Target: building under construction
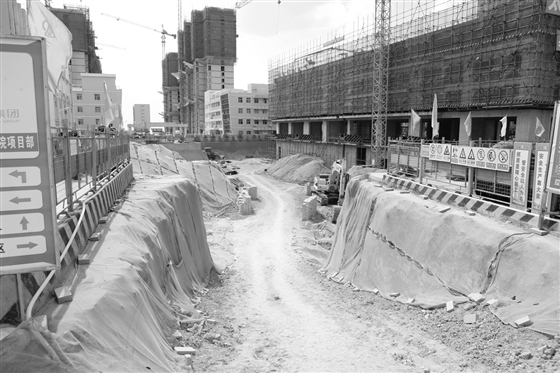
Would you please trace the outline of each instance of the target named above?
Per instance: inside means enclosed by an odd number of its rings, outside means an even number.
[[[179,78],[180,94],[179,117],[180,123],[187,124],[187,133],[201,133],[204,129],[204,93],[209,90],[234,89],[234,66],[237,57],[236,40],[236,10],[211,7],[207,7],[202,10],[193,10],[191,14],[191,21],[183,23],[183,30],[178,31],[178,49],[180,76]]]
[[[52,8],[48,8],[57,18],[61,20],[72,34],[72,46],[73,52],[71,62],[72,80],[72,84],[76,86],[81,86],[81,73],[102,73],[100,60],[96,54],[95,37],[94,30],[89,15],[89,8],[82,6],[72,5],[74,6],[64,5],[64,9]]]
[[[439,136],[447,140],[466,141],[468,136],[462,124],[470,111],[472,115],[472,139],[500,140],[500,119],[507,115],[507,139],[535,142],[535,122],[537,117],[547,130],[542,140],[549,136],[554,100],[560,99],[560,58],[557,42],[557,31],[560,27],[560,12],[551,8],[552,0],[488,0],[442,1],[420,0],[393,3],[390,17],[387,119],[386,135],[390,138],[411,137],[432,139],[431,114],[435,94],[437,97]],[[327,142],[335,137],[369,145],[371,140],[372,126],[374,54],[377,47],[375,43],[375,21],[372,16],[354,24],[352,32],[333,34],[326,42],[316,41],[269,60],[270,117],[276,124],[279,137],[303,137]],[[409,131],[411,108],[421,116],[421,123],[415,134]]]

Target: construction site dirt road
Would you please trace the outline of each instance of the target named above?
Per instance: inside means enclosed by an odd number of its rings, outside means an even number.
[[[282,371],[335,372],[380,372],[533,371],[546,371],[554,366],[558,360],[526,359],[525,353],[546,345],[551,341],[535,332],[523,332],[503,324],[488,311],[476,326],[464,325],[462,318],[462,309],[451,315],[442,310],[426,310],[390,301],[377,295],[337,284],[319,273],[319,260],[308,260],[326,249],[315,249],[315,254],[299,245],[300,238],[308,232],[310,225],[301,223],[301,204],[305,197],[304,187],[274,179],[240,161],[242,179],[258,187],[259,200],[254,203],[255,215],[213,218],[206,222],[210,241],[225,246],[235,259],[223,272],[212,281],[198,308],[216,323],[208,324],[198,338],[183,330],[183,338],[199,348],[194,364],[195,371],[214,372],[265,372]]]

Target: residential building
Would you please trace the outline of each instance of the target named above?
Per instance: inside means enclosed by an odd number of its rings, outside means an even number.
[[[106,83],[108,93],[113,105],[113,113],[114,119],[112,123],[115,128],[122,129],[122,115],[121,111],[122,99],[122,90],[116,86],[116,75],[112,74],[96,74],[82,73],[82,87],[73,86],[74,115],[75,127],[78,131],[90,130],[103,123],[104,106],[106,98],[104,88],[104,83]]]
[[[184,22],[183,29],[178,33],[179,67],[181,72],[179,78],[181,103],[179,108],[180,122],[187,124],[188,133],[203,133],[205,124],[204,103],[206,91],[213,90],[234,89],[234,66],[237,57],[236,50],[236,17],[235,10],[211,7],[207,7],[202,10],[192,10],[190,22]]]
[[[270,121],[268,115],[268,84],[249,84],[247,90],[233,89],[227,89],[215,91],[209,90],[205,92],[205,119],[204,134],[211,135],[220,135],[225,134],[237,136],[238,135],[249,135],[270,134],[275,133],[275,128]]]
[[[179,82],[178,55],[175,51],[171,53],[167,53],[162,62],[162,82],[164,110],[163,111],[164,121],[169,122],[180,123],[179,110],[180,101]]]
[[[136,130],[141,129],[148,129],[151,121],[150,116],[150,104],[133,104],[133,126]]]

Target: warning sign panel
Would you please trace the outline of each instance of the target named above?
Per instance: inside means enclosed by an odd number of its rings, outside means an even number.
[[[451,144],[430,144],[429,159],[432,160],[440,161],[445,162],[450,162],[451,158]]]
[[[505,172],[509,172],[511,159],[511,149],[499,149],[463,146],[452,146],[451,154],[451,163],[472,167],[481,168]]]

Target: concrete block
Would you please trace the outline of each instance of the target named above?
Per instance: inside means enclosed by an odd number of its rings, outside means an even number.
[[[374,290],[373,288],[373,293],[376,294],[380,293],[379,292],[379,291],[376,287]]]
[[[422,198],[423,200],[427,200],[430,198],[427,196],[423,195]]]
[[[522,327],[527,326],[532,324],[532,322],[529,317],[530,316],[525,316],[521,318],[514,321],[516,322],[514,322],[518,327]]]
[[[408,304],[412,304],[416,301],[415,300],[414,298],[411,298],[407,299],[406,303]]]
[[[465,213],[470,216],[473,216],[477,214],[473,211],[471,210],[465,210]]]
[[[48,330],[48,319],[47,315],[39,315],[41,316],[37,316],[33,317],[34,321],[37,322],[41,329]]]
[[[83,255],[79,255],[77,261],[79,265],[89,265],[90,263],[90,255],[88,254],[81,254]]]
[[[206,323],[209,324],[214,325],[212,324],[217,324],[217,321],[214,319],[206,319]]]
[[[408,190],[402,190],[401,189],[400,194],[410,194],[410,191]]]
[[[192,366],[193,362],[192,357],[190,354],[186,354],[185,356],[184,354],[187,366]]]
[[[196,354],[196,350],[194,348],[186,346],[177,346],[173,348],[175,352],[180,355],[191,355],[191,356]]]
[[[476,321],[478,320],[478,315],[476,314],[468,314],[464,316],[464,323],[468,324],[472,324],[477,322]]]
[[[384,189],[383,187],[384,191],[388,192],[393,191],[394,191],[394,188],[388,187],[384,187]]]
[[[530,229],[531,233],[532,233],[536,234],[540,236],[543,236],[548,234],[548,231],[539,229],[537,228],[532,228]]]
[[[383,187],[383,185],[381,184],[374,184],[374,187]]]
[[[73,299],[73,295],[71,291],[70,287],[60,287],[55,289],[55,293],[57,300],[58,304],[69,302]]]
[[[453,311],[455,307],[454,306],[454,302],[451,300],[446,303],[446,310],[447,312],[451,312]]]
[[[101,224],[106,224],[108,222],[109,216],[104,216],[106,217],[102,217],[100,218],[98,223]]]
[[[89,241],[93,241],[95,242],[100,240],[101,236],[101,232],[97,232],[95,233],[94,233],[90,236]]]
[[[394,293],[390,293],[389,296],[395,298],[401,295],[399,294],[401,293],[396,292]]]
[[[257,187],[252,185],[247,187],[247,191],[252,200],[257,200]]]
[[[491,306],[498,302],[498,300],[496,299],[491,299],[487,301],[486,300],[485,305]]]
[[[306,221],[311,220],[314,215],[316,214],[317,210],[317,200],[314,196],[306,198],[303,202],[302,211],[302,221]]]
[[[312,183],[310,182],[308,182],[305,184],[306,188],[306,196],[311,196],[312,187]]]
[[[239,203],[240,211],[241,215],[249,215],[253,213],[253,210],[250,196],[248,194],[239,199]]]
[[[479,303],[483,302],[486,298],[479,293],[472,293],[468,295],[468,296],[471,300],[477,303]]]
[[[438,210],[439,213],[444,213],[450,210],[450,207],[444,207],[439,209]]]

